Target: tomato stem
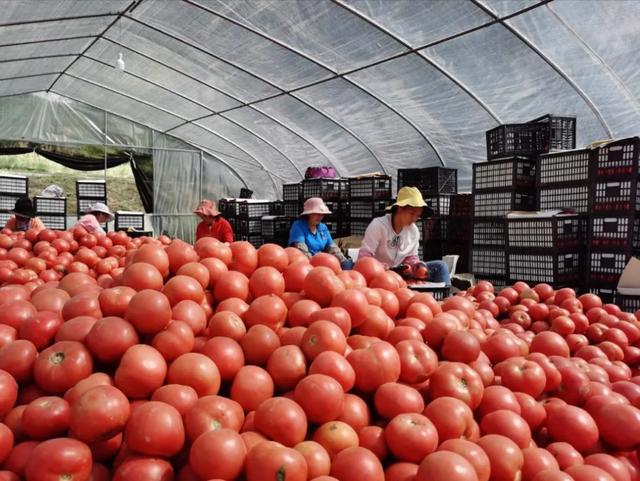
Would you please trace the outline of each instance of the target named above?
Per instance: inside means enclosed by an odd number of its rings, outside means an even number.
[[[50,358],[50,361],[54,364],[61,364],[64,360],[66,355],[62,352],[57,352],[53,354],[52,354]]]
[[[286,471],[284,466],[280,466],[278,470],[276,472],[276,481],[286,481]]]

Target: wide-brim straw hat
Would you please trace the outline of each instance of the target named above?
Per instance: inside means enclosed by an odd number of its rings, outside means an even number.
[[[218,210],[215,202],[204,198],[193,212],[196,214],[200,214],[206,216],[210,216],[215,217],[221,214]]]
[[[300,215],[320,214],[321,215],[329,215],[332,213],[321,198],[314,197],[306,200],[303,206],[303,211]]]
[[[402,187],[398,192],[396,202],[388,207],[387,206],[387,210],[391,210],[395,206],[400,207],[404,207],[408,206],[413,207],[427,207],[427,205],[423,198],[421,193],[419,189],[415,187]]]
[[[109,209],[107,205],[101,202],[97,202],[91,206],[88,210],[91,213],[101,213],[105,214],[109,217],[108,221],[109,221],[113,220],[114,216],[114,215]]]

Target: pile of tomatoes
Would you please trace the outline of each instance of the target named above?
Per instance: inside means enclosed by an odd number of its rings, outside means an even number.
[[[194,245],[166,238],[131,239],[123,232],[93,235],[79,229],[69,232],[0,232],[0,481],[171,481],[627,481],[640,481],[640,375],[640,321],[594,295],[519,282],[497,293],[487,281],[438,303],[430,294],[413,292],[400,277],[370,258],[357,261],[354,271],[342,272],[336,258],[322,253],[309,260],[297,250],[269,244],[256,249],[246,242],[227,244],[203,238]]]

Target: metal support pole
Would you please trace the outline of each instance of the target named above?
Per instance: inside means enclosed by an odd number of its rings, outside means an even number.
[[[107,179],[107,113],[105,110],[104,115],[104,143],[103,147],[104,151],[104,179],[106,185]]]

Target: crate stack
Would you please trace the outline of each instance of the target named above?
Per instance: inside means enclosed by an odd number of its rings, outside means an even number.
[[[392,192],[392,180],[390,176],[382,175],[377,176],[355,177],[349,179],[349,196],[347,205],[350,209],[346,212],[342,210],[343,222],[349,226],[347,235],[364,235],[366,229],[372,219],[385,215],[387,207],[393,203]]]
[[[316,178],[312,179],[305,179],[302,183],[302,194],[295,217],[297,217],[302,211],[304,201],[312,197],[319,197],[326,203],[332,214],[324,217],[323,221],[334,238],[342,237],[349,234],[349,210],[350,206],[349,201],[349,179],[343,178]],[[285,215],[290,215],[292,212],[285,212]]]
[[[451,199],[449,215],[447,219],[446,234],[447,235],[444,254],[459,256],[456,271],[459,272],[469,272],[469,247],[472,235],[473,199],[472,194],[468,193],[452,195]]]
[[[516,156],[474,164],[472,189],[473,199],[473,213],[471,243],[471,271],[477,278],[489,280],[499,287],[505,285],[507,280],[506,226],[505,216],[511,211],[532,211],[535,206],[535,184],[536,160],[527,157]]]
[[[266,216],[282,215],[282,210],[283,206],[282,202],[276,201],[245,199],[237,199],[232,208],[237,211],[236,223],[237,227],[236,234],[236,239],[250,242],[256,248],[261,246],[264,242],[262,231],[262,218]]]
[[[576,214],[566,214],[552,215],[536,214],[532,215],[511,215],[507,217],[507,280],[510,285],[520,280],[531,284],[546,283],[556,288],[577,286],[582,276],[580,258],[581,234],[580,217]]]
[[[303,201],[303,191],[302,182],[289,184],[283,184],[283,215],[294,218],[300,214]]]
[[[425,210],[422,225],[422,258],[426,260],[438,260],[448,253],[446,247],[448,239],[447,233],[449,216],[453,199],[457,194],[457,170],[443,167],[431,167],[427,168],[398,169],[397,186],[398,190],[406,186],[418,188],[429,208]]]
[[[288,243],[290,229],[295,218],[289,216],[277,215],[270,215],[261,217],[261,231],[264,243],[270,243],[277,244],[283,247],[286,247]]]
[[[76,200],[77,198],[76,214],[78,218],[86,214],[93,204],[97,202],[101,202],[107,205],[107,186],[105,180],[76,180]],[[102,226],[105,231],[107,230],[107,225],[105,222]]]
[[[67,201],[66,197],[57,197],[37,196],[33,198],[34,208],[36,212],[36,216],[43,222],[46,228],[54,230],[67,230]]]
[[[2,175],[0,178],[0,225],[4,226],[11,214],[10,213],[14,208],[17,199],[28,195],[28,177],[16,175]]]
[[[612,142],[591,151],[592,159],[589,195],[589,225],[587,237],[588,248],[585,279],[590,289],[603,296],[605,300],[611,302],[620,276],[630,258],[640,253],[640,193],[639,189],[640,177],[639,166],[640,138],[636,137]]]

